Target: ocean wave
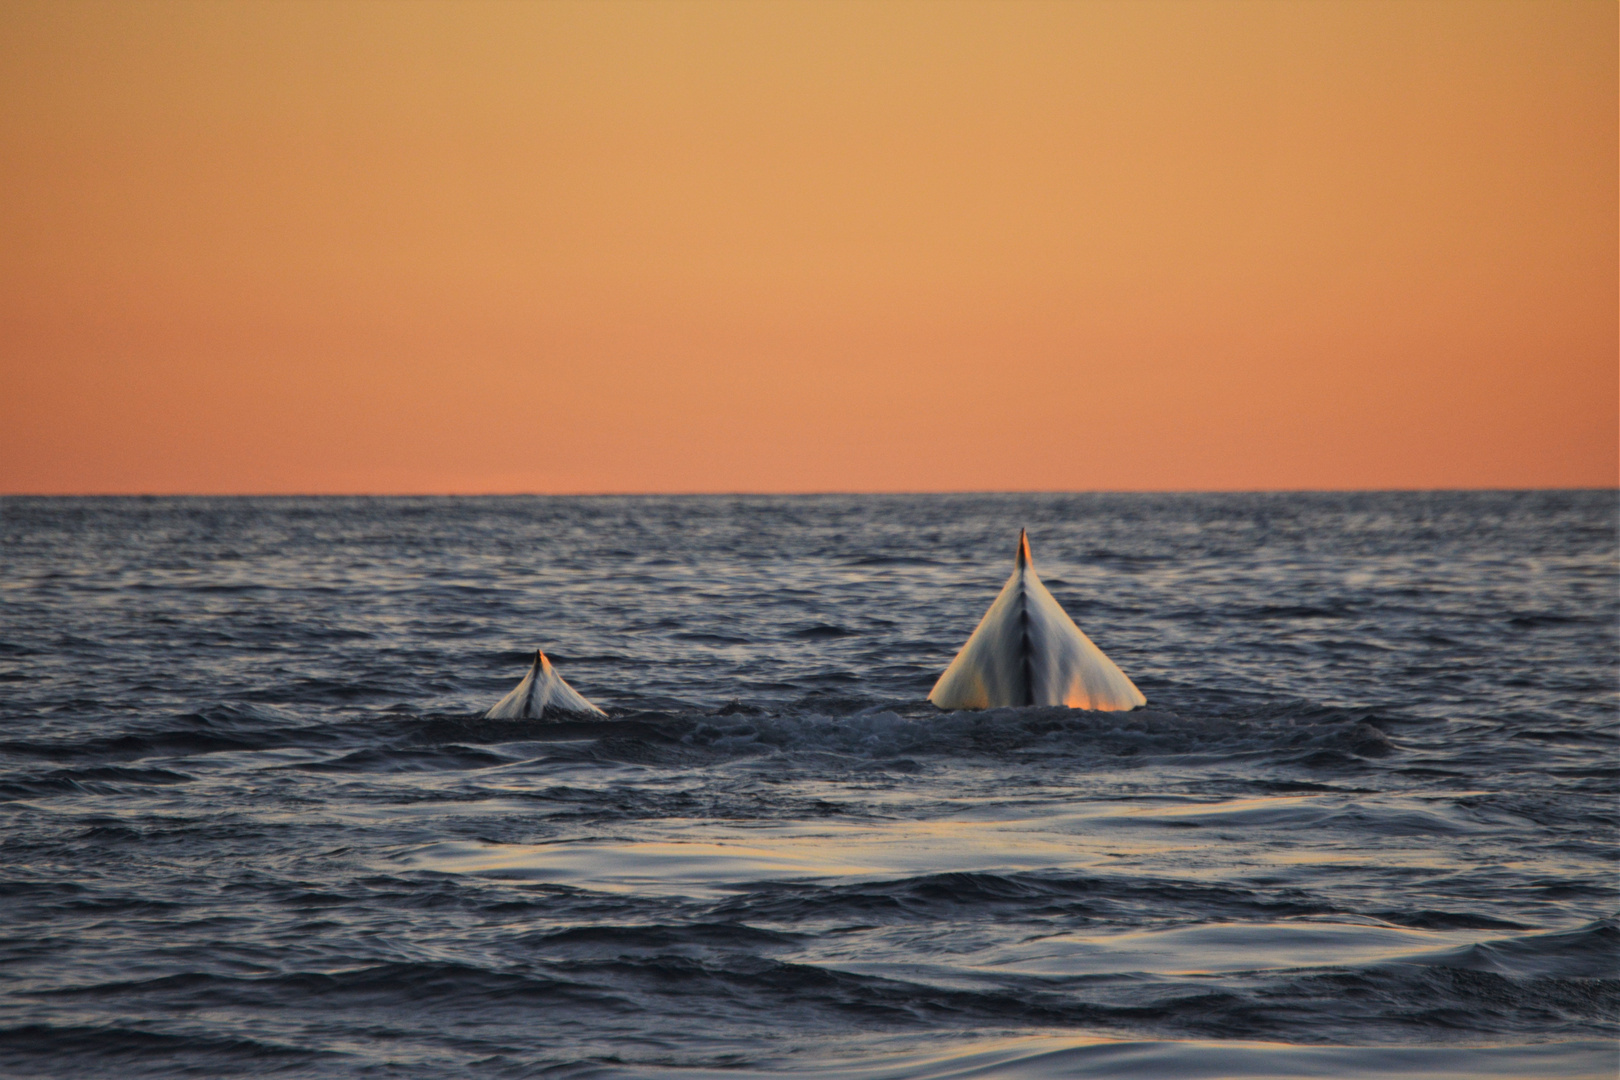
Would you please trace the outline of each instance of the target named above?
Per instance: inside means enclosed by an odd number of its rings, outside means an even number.
[[[1311,754],[1340,752],[1344,761],[1388,755],[1394,747],[1390,735],[1357,715],[1340,713],[1265,722],[1190,718],[1150,708],[1120,713],[1095,713],[1040,707],[948,713],[912,709],[908,716],[889,708],[868,709],[853,715],[789,714],[731,719],[711,716],[692,723],[678,737],[687,745],[742,752],[765,747],[780,751],[829,751],[864,757],[895,757],[940,754],[974,757],[1026,753],[1172,756],[1223,753],[1283,752],[1297,759]]]
[[[63,769],[36,775],[10,775],[0,780],[0,800],[20,800],[76,793],[108,794],[124,790],[133,785],[169,785],[189,783],[195,778],[186,774],[160,768],[135,768],[101,765],[74,769]]]
[[[1492,973],[1519,978],[1553,977],[1566,979],[1597,980],[1604,984],[1609,1004],[1620,1022],[1620,917],[1596,921],[1576,929],[1481,942],[1458,949],[1412,959],[1412,963]]]
[[[117,1024],[24,1024],[0,1028],[0,1065],[10,1076],[140,1077],[256,1075],[289,1075],[310,1066],[313,1073],[339,1066],[347,1055],[284,1045],[238,1036],[218,1036],[195,1031],[157,1031]]]

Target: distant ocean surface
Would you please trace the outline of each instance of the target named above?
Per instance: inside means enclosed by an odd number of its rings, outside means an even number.
[[[1614,1077],[1619,1066],[1620,580],[1615,492],[543,498],[0,498],[0,1075],[11,1077],[1234,1077]],[[1053,595],[1147,695],[1146,709],[1112,714],[1036,708],[941,714],[924,697],[1007,578],[1021,525]],[[519,681],[536,646],[611,718],[589,722],[485,721],[480,714]]]

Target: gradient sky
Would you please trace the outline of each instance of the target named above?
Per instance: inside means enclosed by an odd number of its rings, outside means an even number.
[[[1605,2],[981,3],[36,3],[6,0],[0,17],[0,492],[455,492],[1027,490],[1614,486],[1620,479],[1620,142],[1617,4]]]

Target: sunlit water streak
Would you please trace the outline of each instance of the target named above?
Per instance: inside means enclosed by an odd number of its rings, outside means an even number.
[[[490,499],[0,499],[0,1075],[756,1076],[1614,1076],[1620,1004],[1615,848],[1620,594],[1614,493]],[[1148,708],[1120,715],[1037,708],[942,715],[922,699],[1004,579],[1020,525],[1055,596],[1148,695]],[[538,645],[611,719],[587,722],[484,721],[478,714],[518,681]]]

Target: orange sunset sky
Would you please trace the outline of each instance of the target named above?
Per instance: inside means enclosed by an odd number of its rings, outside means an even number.
[[[130,3],[0,3],[0,493],[537,492],[1250,489],[1613,486],[1620,480],[1617,4],[1609,2],[1068,2]]]

